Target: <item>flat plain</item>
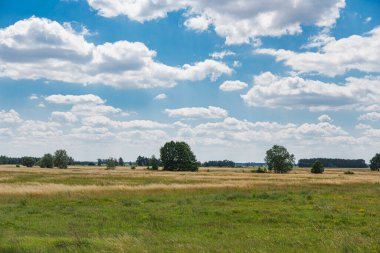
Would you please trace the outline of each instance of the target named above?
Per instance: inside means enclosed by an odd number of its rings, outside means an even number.
[[[353,175],[343,174],[348,169],[326,169],[325,174],[315,175],[304,169],[295,169],[289,174],[252,173],[252,168],[201,168],[199,172],[176,172],[150,171],[143,168],[132,170],[128,167],[120,167],[109,172],[102,167],[74,167],[64,170],[57,169],[19,168],[12,166],[0,166],[0,252],[307,252],[380,252],[380,173],[356,168]]]

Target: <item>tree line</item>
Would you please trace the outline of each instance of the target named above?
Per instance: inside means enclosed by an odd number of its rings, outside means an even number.
[[[368,168],[368,165],[366,164],[364,159],[348,159],[328,158],[312,158],[310,159],[300,159],[298,163],[299,168],[300,167],[310,167],[317,161],[321,162],[324,166],[324,167],[333,168],[331,167],[338,168]]]
[[[137,166],[148,166],[148,169],[157,170],[163,166],[163,170],[172,171],[197,171],[200,166],[211,167],[209,166],[222,167],[235,167],[236,164],[232,161],[227,160],[217,161],[209,161],[202,164],[197,161],[196,157],[187,143],[170,141],[160,148],[160,158],[156,158],[154,155],[150,158],[139,156],[136,161]],[[56,151],[54,155],[50,154],[46,154],[40,159],[31,157],[15,158],[9,158],[5,156],[0,156],[0,164],[3,163],[11,164],[16,162],[25,166],[30,167],[37,165],[43,168],[50,168],[57,167],[63,169],[75,163],[74,159],[67,155],[66,151],[61,149]],[[262,169],[260,165],[258,172],[261,173],[268,171],[278,173],[286,173],[293,169],[295,165],[295,156],[289,153],[284,146],[275,145],[266,152],[265,160],[266,168]],[[357,159],[355,160],[343,159],[312,158],[314,159],[299,159],[299,167],[312,167],[311,173],[323,173],[325,167],[365,168],[368,168],[363,159]],[[106,159],[98,159],[98,166],[106,164],[108,169],[113,169],[117,166],[126,166],[121,156],[119,159],[112,158]],[[380,154],[376,154],[370,161],[370,170],[380,171]],[[133,169],[132,163],[130,163]]]

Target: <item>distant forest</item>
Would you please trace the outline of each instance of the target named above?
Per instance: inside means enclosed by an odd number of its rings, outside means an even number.
[[[319,161],[325,166],[323,167],[328,167],[333,168],[331,167],[338,168],[367,168],[368,166],[363,159],[347,159],[327,158],[312,158],[310,159],[300,159],[298,163],[299,168],[300,167],[311,167],[314,163],[314,162],[318,160]]]

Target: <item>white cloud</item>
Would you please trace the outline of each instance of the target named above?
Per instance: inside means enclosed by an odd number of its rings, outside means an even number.
[[[90,103],[99,104],[103,104],[106,102],[98,96],[92,94],[80,95],[64,95],[59,94],[55,95],[50,95],[44,99],[50,103],[61,104],[83,104]]]
[[[210,20],[203,16],[195,16],[197,17],[192,17],[186,20],[184,24],[186,27],[192,30],[201,31],[199,32],[205,31],[208,29],[211,22]]]
[[[78,120],[76,116],[71,112],[64,112],[54,111],[53,113],[52,111],[51,118],[54,122],[55,121],[67,123],[73,123],[77,121]]]
[[[318,119],[319,122],[325,122],[329,123],[333,122],[333,119],[328,115],[324,114],[318,117]]]
[[[155,96],[154,100],[163,100],[167,98],[167,95],[163,93],[160,93],[162,94],[157,94],[159,95]]]
[[[206,108],[204,107],[191,107],[187,108],[171,109],[166,109],[165,112],[170,117],[174,117],[193,118],[210,118],[215,119],[220,118],[224,118],[228,116],[228,113],[224,108],[210,106]]]
[[[35,94],[31,94],[33,95],[29,96],[29,99],[32,100],[38,100],[39,97]]]
[[[368,16],[370,17],[368,17],[365,19],[365,23],[368,23],[372,21],[372,17]]]
[[[192,64],[185,64],[181,67],[174,67],[155,61],[156,52],[148,48],[142,42],[117,41],[113,43],[107,43],[96,45],[87,41],[82,32],[77,32],[67,26],[62,25],[55,21],[43,18],[34,17],[19,21],[12,25],[0,30],[0,77],[6,77],[14,79],[43,79],[54,80],[72,83],[91,84],[103,84],[122,88],[135,87],[133,88],[172,87],[181,81],[195,81],[209,78],[214,81],[223,74],[229,75],[233,72],[226,64],[213,60],[208,59]]]
[[[4,110],[0,110],[0,123],[4,123],[11,124],[18,123],[22,122],[22,118],[21,120],[19,113],[17,112],[13,109],[12,109],[8,111]]]
[[[380,121],[380,113],[378,112],[371,112],[364,114],[358,117],[360,118],[357,119],[361,120],[374,121]]]
[[[41,102],[36,106],[39,108],[45,108],[46,107],[44,103],[42,102]]]
[[[298,76],[293,76],[283,77],[274,75],[270,72],[266,72],[254,77],[254,86],[249,90],[247,94],[241,96],[247,105],[255,107],[268,107],[272,108],[281,107],[288,109],[308,109],[312,111],[341,110],[359,110],[363,111],[376,110],[380,110],[380,103],[378,99],[380,92],[378,85],[380,77],[347,78],[345,84],[341,85],[333,83],[326,83],[321,81],[304,79]]]
[[[221,84],[219,88],[220,90],[228,92],[229,91],[234,91],[241,90],[247,87],[248,87],[248,85],[247,83],[236,80],[237,81],[226,81]]]
[[[219,52],[215,52],[209,55],[213,58],[216,59],[223,59],[228,56],[234,56],[237,54],[231,51],[221,51]]]
[[[355,35],[337,40],[330,38],[324,38],[322,43],[325,43],[318,52],[296,52],[282,49],[278,50],[272,49],[258,49],[254,52],[261,54],[266,54],[274,56],[277,61],[283,61],[285,65],[289,66],[294,70],[298,71],[301,73],[317,73],[332,77],[344,74],[351,70],[356,70],[364,72],[380,72],[380,27],[377,27],[362,36]],[[318,41],[317,41],[311,44],[316,47]]]
[[[242,0],[238,2],[226,0],[212,0],[208,1],[196,0],[163,0],[151,1],[99,0],[88,0],[89,5],[96,10],[101,15],[107,17],[112,17],[120,15],[126,15],[132,20],[142,22],[166,17],[167,13],[182,9],[186,9],[186,18],[185,25],[190,28],[200,31],[206,30],[210,24],[215,28],[215,32],[220,36],[225,38],[227,44],[238,44],[247,43],[259,36],[279,36],[287,34],[296,34],[302,31],[301,25],[315,25],[321,27],[331,27],[339,17],[340,10],[345,7],[345,0],[329,0],[315,1],[311,0],[293,1],[282,1],[274,0],[260,1]]]

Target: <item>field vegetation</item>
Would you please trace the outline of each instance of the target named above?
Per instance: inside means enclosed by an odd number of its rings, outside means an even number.
[[[198,172],[176,172],[147,170],[144,166],[133,170],[129,167],[118,167],[114,170],[107,170],[103,167],[70,167],[66,170],[17,167],[13,166],[0,166],[0,252],[380,252],[380,246],[380,173],[366,169],[350,169],[355,174],[344,174],[345,169],[327,169],[324,174],[312,174],[309,169],[294,169],[287,174],[253,173],[258,168],[200,168]]]

